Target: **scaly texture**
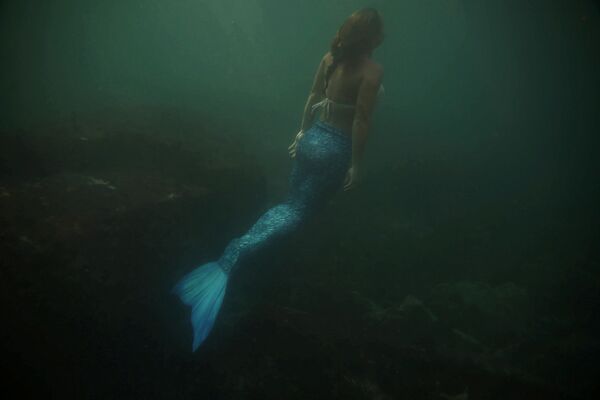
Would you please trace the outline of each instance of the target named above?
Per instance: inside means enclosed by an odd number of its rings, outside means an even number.
[[[246,234],[229,242],[218,262],[227,274],[243,263],[245,257],[267,247],[277,238],[291,233],[312,213],[325,204],[328,199],[340,188],[351,161],[351,136],[337,128],[320,121],[312,126],[299,141],[289,181],[289,191],[287,199],[282,203],[271,208],[262,215]]]
[[[246,257],[259,251],[267,251],[277,238],[291,233],[312,213],[325,204],[332,194],[341,188],[345,174],[349,167],[351,159],[351,135],[323,122],[316,122],[299,141],[289,181],[289,193],[286,201],[271,208],[262,215],[246,234],[230,241],[218,262],[210,262],[195,269],[183,278],[173,290],[179,296],[183,303],[192,307],[192,315],[191,320],[194,331],[193,350],[196,350],[210,333],[224,297],[229,274],[243,263]]]

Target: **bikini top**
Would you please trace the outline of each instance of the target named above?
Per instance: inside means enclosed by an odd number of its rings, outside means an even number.
[[[320,108],[323,107],[325,111],[325,118],[329,119],[331,112],[331,107],[332,105],[337,108],[348,109],[348,110],[356,108],[354,104],[347,104],[335,102],[331,100],[326,96],[324,99],[314,104],[311,108],[311,112],[314,116],[315,111]],[[379,88],[377,95],[377,100],[379,100],[381,96],[385,94],[385,90],[382,83]]]

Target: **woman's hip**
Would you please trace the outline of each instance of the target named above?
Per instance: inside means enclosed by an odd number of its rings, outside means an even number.
[[[344,164],[348,163],[351,158],[352,148],[352,140],[350,135],[331,125],[319,121],[312,126],[305,134],[298,145],[299,145],[298,151],[301,157],[314,162],[334,162]]]

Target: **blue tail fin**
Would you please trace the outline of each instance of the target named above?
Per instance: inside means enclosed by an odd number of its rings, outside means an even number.
[[[183,303],[192,307],[192,313],[191,320],[193,327],[194,334],[193,345],[193,351],[195,351],[205,339],[211,331],[220,308],[225,294],[228,280],[228,276],[219,265],[217,262],[210,262],[200,267],[193,270],[178,283],[173,290],[179,297]]]

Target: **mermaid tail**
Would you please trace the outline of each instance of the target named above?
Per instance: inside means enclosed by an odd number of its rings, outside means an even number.
[[[226,291],[229,275],[233,269],[239,265],[241,260],[251,254],[257,253],[260,249],[273,242],[276,237],[282,236],[293,231],[302,220],[301,210],[288,203],[283,203],[268,210],[253,226],[244,236],[231,240],[222,256],[218,261],[205,264],[193,270],[178,283],[173,290],[179,297],[184,304],[192,307],[191,321],[194,333],[192,351],[195,351],[206,338],[211,331],[220,308]]]
[[[195,269],[187,275],[177,284],[173,290],[179,297],[183,303],[192,307],[192,311],[191,320],[194,334],[192,350],[195,351],[208,335],[213,327],[215,320],[223,301],[228,281],[228,276],[216,262],[210,262]]]
[[[230,241],[218,261],[205,264],[189,273],[175,286],[174,291],[180,298],[183,303],[192,307],[192,323],[194,331],[193,352],[197,349],[211,331],[225,295],[229,274],[240,266],[252,254],[266,251],[279,238],[290,234],[315,211],[325,204],[327,199],[340,188],[351,159],[351,135],[323,122],[317,122],[302,138],[298,143],[289,185],[289,193],[286,201],[273,207],[264,213],[244,235]]]

